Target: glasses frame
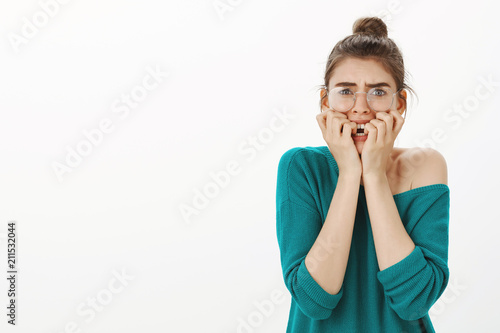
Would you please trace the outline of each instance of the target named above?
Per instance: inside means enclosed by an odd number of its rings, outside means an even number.
[[[326,86],[324,86],[325,90],[327,90],[327,98],[329,105],[330,108],[335,111],[343,113],[347,112],[353,108],[356,102],[357,96],[358,95],[355,94],[362,93],[366,94],[367,102],[368,107],[372,110],[376,112],[387,112],[392,106],[394,102],[394,96],[400,92],[404,88],[401,88],[392,94],[392,98],[391,103],[387,109],[382,111],[378,111],[373,109],[370,104],[367,97],[368,97],[368,93],[374,89],[375,89],[379,88],[377,87],[372,88],[367,92],[360,91],[354,92],[352,105],[346,110],[344,111],[340,111],[336,110],[331,106],[332,104],[330,100],[330,94],[332,90],[342,88],[340,89],[344,89],[347,88],[351,90],[349,87],[335,87],[331,89],[328,91]],[[393,89],[389,88],[388,89],[392,91],[392,90]]]

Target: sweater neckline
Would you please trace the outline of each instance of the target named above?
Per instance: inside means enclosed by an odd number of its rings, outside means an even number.
[[[394,194],[392,198],[397,198],[404,197],[408,195],[421,193],[427,191],[437,190],[442,189],[446,191],[450,191],[448,185],[440,183],[441,184],[432,184],[420,187],[415,188],[402,192]],[[334,168],[338,177],[339,173],[339,169],[338,166],[329,149],[328,146],[322,146],[323,149],[330,163]],[[364,190],[364,186],[360,184],[360,189]]]
[[[393,197],[396,198],[407,196],[412,194],[416,194],[428,191],[430,191],[442,189],[446,191],[450,191],[448,185],[442,183],[438,183],[436,184],[432,184],[419,187],[415,188],[402,192],[394,194]],[[360,184],[360,189],[364,191],[364,186]]]

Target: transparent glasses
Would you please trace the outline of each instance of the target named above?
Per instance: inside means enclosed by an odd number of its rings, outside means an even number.
[[[354,106],[356,99],[356,94],[364,93],[366,95],[368,106],[373,110],[379,112],[384,112],[389,110],[393,103],[395,94],[402,90],[394,92],[388,87],[380,87],[372,88],[367,92],[353,92],[351,88],[347,87],[335,87],[328,92],[328,101],[331,108],[336,111],[341,112],[347,112]]]

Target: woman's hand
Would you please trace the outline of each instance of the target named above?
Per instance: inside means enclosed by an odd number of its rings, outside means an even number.
[[[362,167],[359,155],[351,135],[357,131],[357,124],[348,120],[346,115],[335,111],[331,110],[326,110],[318,114],[316,118],[321,129],[324,138],[339,168],[339,173],[352,173],[360,176],[362,172]]]
[[[393,148],[395,140],[401,129],[404,122],[404,119],[399,112],[395,110],[391,110],[390,112],[376,112],[376,118],[365,124],[365,133],[369,133],[367,139],[364,143],[361,156],[362,168],[362,175],[365,179],[367,175],[386,175],[386,169],[388,160]]]

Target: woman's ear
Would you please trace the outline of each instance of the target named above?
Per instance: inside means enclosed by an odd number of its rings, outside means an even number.
[[[403,114],[406,110],[407,106],[407,94],[406,90],[403,89],[398,95],[397,101],[398,99],[397,109],[400,114],[403,115]]]
[[[320,91],[321,110],[321,112],[324,112],[330,109],[328,102],[327,91],[327,89],[326,88],[322,88]]]

